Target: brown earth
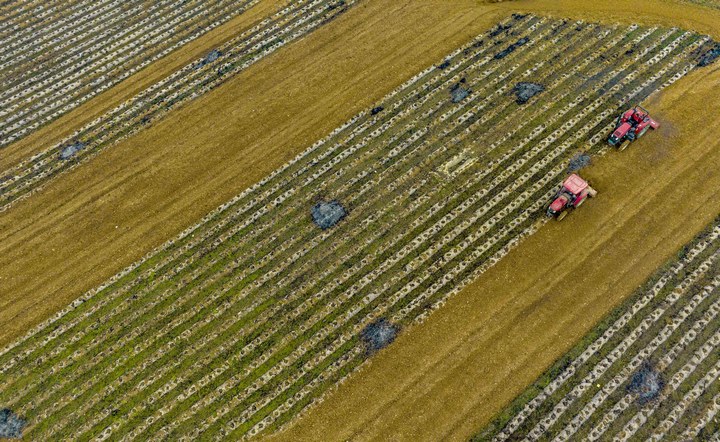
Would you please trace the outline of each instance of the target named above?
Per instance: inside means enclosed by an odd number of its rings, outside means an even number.
[[[532,236],[423,323],[406,331],[396,342],[285,431],[273,438],[280,440],[464,440],[472,435],[568,350],[605,315],[629,295],[680,248],[720,213],[720,126],[703,124],[707,118],[720,113],[717,91],[720,86],[720,67],[699,69],[647,103],[664,126],[623,153],[611,152],[582,173],[593,182],[601,195],[561,223],[551,223]],[[617,2],[528,1],[512,4],[520,9],[543,12],[548,4],[552,14],[599,19],[598,12],[629,8]],[[677,22],[689,27],[719,34],[720,14],[693,10]],[[649,2],[648,22],[668,24],[674,10],[664,4]],[[612,19],[621,19],[623,12],[616,12]]]
[[[6,343],[178,233],[227,200],[289,160],[363,108],[367,108],[405,80],[494,23],[506,12],[493,8],[476,8],[474,2],[415,1],[367,0],[316,32],[263,60],[212,92],[171,113],[168,117],[143,132],[108,149],[93,160],[54,180],[43,190],[0,215],[0,345]]]

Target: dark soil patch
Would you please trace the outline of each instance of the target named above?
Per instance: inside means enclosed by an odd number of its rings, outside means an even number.
[[[493,57],[497,60],[501,59],[513,52],[518,48],[528,43],[529,39],[527,37],[523,37],[516,42],[510,45],[505,49],[498,53]]]
[[[660,372],[655,371],[653,366],[647,361],[645,361],[631,379],[627,387],[627,392],[638,394],[637,401],[641,406],[657,398],[660,394],[665,384]]]
[[[720,55],[720,43],[715,43],[713,47],[701,55],[698,61],[698,66],[703,67],[713,63]]]
[[[490,31],[489,35],[490,37],[494,37],[500,34],[505,31],[509,30],[513,25],[509,23],[509,24],[505,25],[499,24],[492,30]]]
[[[590,165],[591,163],[591,157],[588,153],[580,152],[573,156],[570,160],[567,169],[568,173],[575,172],[581,169]]]
[[[526,82],[521,82],[516,84],[513,90],[517,98],[516,101],[519,104],[524,104],[534,96],[544,91],[544,86],[538,83]]]
[[[222,56],[222,52],[221,51],[217,49],[213,49],[211,52],[206,55],[204,59],[200,62],[196,68],[197,69],[198,69],[206,65],[215,61],[221,56]]]
[[[76,141],[69,145],[64,146],[61,150],[60,155],[60,159],[65,160],[70,158],[74,156],[86,146],[86,144],[80,141]]]
[[[388,320],[381,318],[369,324],[361,331],[360,336],[362,340],[367,346],[368,353],[373,353],[385,347],[394,341],[399,330],[398,326],[391,324]]]
[[[437,66],[437,69],[442,70],[443,70],[450,66],[450,61],[448,60],[446,60],[441,63],[441,64]]]
[[[453,103],[457,103],[463,100],[469,95],[471,91],[463,87],[466,82],[466,78],[462,78],[459,82],[452,86],[450,90],[451,99]]]
[[[328,6],[327,9],[329,11],[333,10],[337,8],[342,7],[346,5],[346,1],[345,0],[341,0],[339,1],[334,3]]]
[[[6,408],[4,409],[0,409],[0,438],[4,438],[11,439],[16,438],[18,439],[22,437],[22,432],[27,423],[26,421],[15,414],[12,410]]]
[[[312,218],[314,223],[324,230],[334,226],[347,215],[345,208],[338,201],[335,200],[331,201],[323,201],[319,202],[312,207],[311,212]]]

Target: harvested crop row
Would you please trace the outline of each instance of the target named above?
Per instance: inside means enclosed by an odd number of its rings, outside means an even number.
[[[177,48],[193,40],[253,6],[257,1],[229,1],[215,2],[210,5],[199,2],[185,2],[181,5],[170,1],[156,2],[151,5],[141,1],[122,2],[67,2],[69,9],[53,14],[53,22],[28,27],[0,50],[0,73],[3,86],[0,96],[0,118],[0,147],[7,145],[112,86]],[[67,17],[62,13],[73,11]]]
[[[604,321],[603,333],[593,332],[597,336],[577,357],[559,362],[564,367],[522,407],[514,405],[518,412],[506,421],[496,421],[477,436],[477,440],[513,440],[524,438],[531,440],[587,440],[672,439],[687,440],[712,434],[716,429],[713,419],[717,412],[720,370],[720,324],[717,320],[720,308],[720,218],[680,252],[675,261],[670,263],[610,317],[615,321]]]
[[[338,16],[354,5],[357,1],[348,1],[337,7],[332,0],[315,0],[304,2],[296,2],[213,51],[212,57],[194,61],[93,121],[56,145],[19,163],[2,173],[3,177],[0,183],[0,204],[5,211],[12,202],[37,190],[55,176],[89,159],[105,148],[145,127],[179,105],[205,93],[252,64],[283,46],[305,35]]]
[[[67,2],[66,8],[53,14],[51,22],[41,21],[27,27],[0,51],[0,80],[4,86],[0,98],[0,147],[19,139],[121,81],[156,60],[254,6],[259,0],[225,0],[209,4],[202,2],[184,2],[180,5],[170,1],[156,2],[150,5],[143,1],[123,2],[113,1],[100,2]],[[275,15],[263,21],[261,27],[277,31],[281,30],[278,20],[297,15],[297,11],[318,8],[325,10],[343,9],[344,3],[316,0],[304,0],[290,3]],[[196,67],[211,63],[221,56],[223,51],[213,50],[207,57],[194,63]]]
[[[122,273],[0,353],[1,400],[28,420],[30,434],[37,438],[97,437],[130,440],[164,435],[172,439],[195,439],[200,435],[234,439],[273,429],[287,422],[366,360],[372,352],[365,341],[368,329],[384,323],[392,331],[423,318],[539,226],[538,215],[566,170],[566,162],[581,144],[591,153],[601,151],[605,134],[618,110],[677,80],[694,67],[707,38],[679,30],[601,25],[515,15],[406,82],[370,111],[361,113],[286,165],[135,266]],[[316,227],[310,209],[332,201],[346,211],[335,225]],[[518,82],[542,83],[545,91],[521,103],[512,91]],[[81,425],[72,425],[78,412],[87,417]]]

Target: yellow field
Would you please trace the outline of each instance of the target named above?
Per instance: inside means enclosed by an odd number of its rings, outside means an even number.
[[[186,228],[213,209],[272,171],[360,110],[367,107],[409,77],[492,24],[505,11],[478,9],[471,0],[451,5],[441,1],[421,3],[382,1],[369,1],[280,54],[264,60],[217,89],[168,116],[158,124],[104,152],[88,164],[56,179],[43,191],[0,215],[0,345],[5,343]],[[423,43],[408,46],[407,40]]]
[[[451,300],[423,324],[415,326],[294,425],[274,438],[280,440],[383,440],[391,433],[393,440],[466,440],[562,355],[599,320],[626,297],[677,250],[720,213],[720,178],[715,171],[720,167],[719,128],[702,124],[706,117],[720,112],[716,97],[720,79],[720,69],[715,67],[695,72],[646,104],[665,125],[656,133],[621,154],[607,154],[585,173],[602,195],[566,220],[538,232]],[[607,15],[611,21],[626,21],[630,13],[624,2],[520,1],[502,6],[541,13],[598,20]],[[685,7],[680,15],[676,4],[646,2],[643,8],[642,23],[676,24],[720,36],[720,14]]]
[[[367,0],[330,24],[260,62],[218,88],[170,114],[166,118],[52,182],[48,187],[0,215],[0,347],[191,225],[214,208],[273,171],[354,114],[369,107],[403,81],[515,10],[590,20],[684,27],[720,38],[720,10],[656,0],[639,3],[622,1],[530,0],[488,4],[480,1]],[[421,324],[405,330],[400,338],[276,438],[280,440],[372,440],[465,439],[487,422],[679,248],[720,213],[720,141],[720,127],[703,122],[720,112],[720,66],[697,70],[646,103],[663,126],[623,153],[610,152],[584,171],[601,195],[561,223],[545,226]],[[0,167],[5,167],[59,138],[151,82],[237,33],[276,9],[281,2],[265,0],[251,10],[5,150]]]
[[[595,199],[561,223],[550,225],[535,234],[421,324],[405,332],[398,340],[277,439],[284,440],[318,440],[321,436],[333,440],[380,440],[390,433],[398,440],[466,440],[572,346],[586,332],[720,212],[720,196],[714,190],[720,186],[720,177],[715,172],[720,165],[716,128],[696,131],[698,119],[686,120],[686,112],[706,110],[711,113],[720,111],[716,103],[709,109],[696,95],[710,94],[720,83],[720,71],[716,69],[711,76],[701,70],[668,90],[651,107],[666,126],[621,154],[608,154],[584,172],[601,194]]]

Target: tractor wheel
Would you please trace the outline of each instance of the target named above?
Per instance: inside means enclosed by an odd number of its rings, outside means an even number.
[[[555,218],[559,221],[560,221],[566,217],[568,212],[567,209],[562,212]]]
[[[576,208],[580,207],[587,199],[587,197],[585,198],[578,203],[575,207]]]
[[[651,126],[647,126],[638,134],[637,139],[641,138],[648,130],[648,128]]]
[[[618,147],[619,152],[620,151],[624,151],[629,145],[630,144],[630,140],[627,140],[627,139],[623,141],[622,142]]]

